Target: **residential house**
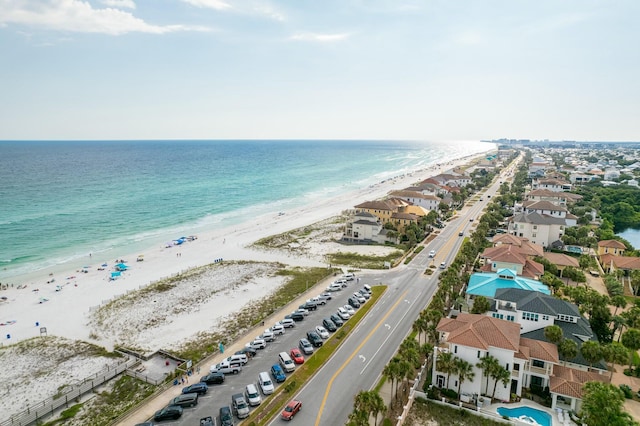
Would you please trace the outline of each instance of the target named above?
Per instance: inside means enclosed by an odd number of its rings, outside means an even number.
[[[418,223],[419,216],[411,213],[397,212],[393,212],[389,221],[389,222],[393,224],[397,231],[402,233],[409,225]]]
[[[565,227],[567,226],[566,219],[564,218],[541,214],[537,212],[529,213],[524,212],[515,215],[510,218],[508,224],[509,233],[517,236],[526,238],[536,244],[546,247],[551,246],[554,242],[559,241],[564,234]]]
[[[640,257],[622,256],[617,256],[610,253],[599,255],[600,262],[603,269],[605,273],[614,273],[618,270],[625,272],[625,276],[629,276],[631,272],[636,270],[640,270]]]
[[[598,242],[598,255],[600,256],[606,254],[610,254],[618,256],[623,256],[626,249],[626,247],[622,242],[615,240],[604,240]]]
[[[364,212],[371,213],[379,219],[383,225],[386,223],[391,221],[392,214],[398,211],[398,199],[392,199],[367,201],[355,206],[356,212]],[[408,203],[404,202],[404,206]]]
[[[558,206],[566,206],[582,199],[583,197],[580,195],[567,192],[552,191],[545,189],[536,189],[529,192],[525,194],[525,199],[528,201],[548,201]]]
[[[534,179],[532,182],[532,189],[546,189],[557,192],[565,192],[571,190],[571,183],[564,180],[560,179],[540,178],[542,179]]]
[[[469,280],[466,291],[467,302],[469,302],[475,297],[481,295],[493,299],[498,289],[509,288],[516,288],[550,294],[550,291],[546,285],[538,281],[518,276],[515,271],[507,269],[502,269],[495,273],[484,272],[472,274]]]
[[[505,269],[515,271],[517,275],[537,281],[544,272],[544,266],[533,260],[529,250],[521,248],[521,246],[510,244],[501,244],[496,246],[487,248],[480,255],[480,259],[483,265],[480,269],[484,272],[495,272]]]
[[[386,239],[386,233],[381,234],[383,227],[378,217],[365,211],[359,211],[347,223],[343,237],[343,241],[357,243],[383,243]]]
[[[560,273],[561,278],[563,270],[568,267],[579,268],[579,261],[574,257],[562,253],[548,252],[543,253],[543,257],[556,266]]]
[[[568,227],[576,226],[577,222],[577,216],[571,214],[566,207],[557,205],[549,201],[525,201],[523,204],[524,211],[527,213],[531,213],[536,212],[543,215],[565,219],[565,226]]]

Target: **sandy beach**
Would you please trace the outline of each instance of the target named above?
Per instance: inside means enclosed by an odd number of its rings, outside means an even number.
[[[0,304],[0,328],[3,346],[0,350],[0,357],[5,367],[0,375],[0,395],[6,394],[8,386],[12,386],[12,398],[1,398],[0,406],[6,418],[29,405],[21,397],[21,388],[29,388],[29,403],[54,395],[59,387],[68,383],[68,377],[50,367],[39,377],[33,377],[34,360],[23,360],[18,356],[4,357],[9,351],[8,345],[39,336],[44,326],[48,336],[58,336],[71,341],[85,341],[110,349],[119,344],[152,352],[159,349],[172,350],[202,331],[211,331],[224,319],[252,301],[258,300],[282,285],[282,278],[272,275],[275,262],[290,266],[328,266],[323,254],[341,250],[371,252],[371,247],[345,247],[324,237],[308,245],[305,250],[267,250],[250,247],[258,239],[316,223],[335,216],[361,202],[384,197],[389,191],[403,188],[464,163],[476,155],[413,172],[322,202],[279,213],[264,214],[247,223],[232,227],[198,234],[195,240],[171,247],[153,247],[138,253],[124,253],[116,260],[125,260],[129,268],[113,281],[108,280],[116,259],[99,259],[87,256],[85,265],[67,265],[57,270],[17,278],[9,281],[14,285],[0,293],[4,298]],[[219,259],[223,260],[186,286],[178,286],[158,297],[144,297],[144,290],[149,284],[170,276],[212,263]],[[68,362],[64,369],[73,371],[74,377],[90,376],[99,367],[82,361],[80,356],[75,364]],[[332,238],[339,238],[342,228],[334,224]],[[136,262],[138,255],[144,255],[144,261]]]

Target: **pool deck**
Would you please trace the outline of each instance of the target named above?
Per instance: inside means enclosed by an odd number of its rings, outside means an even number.
[[[528,407],[543,411],[547,413],[551,416],[552,422],[552,426],[577,426],[574,422],[569,419],[566,423],[561,422],[559,418],[558,413],[550,408],[541,405],[533,401],[524,399],[521,402],[509,404],[501,403],[495,403],[483,408],[483,411],[488,411],[493,413],[497,413],[497,409],[501,407],[512,409],[523,407]],[[516,424],[523,425],[527,424],[527,423],[516,421]]]

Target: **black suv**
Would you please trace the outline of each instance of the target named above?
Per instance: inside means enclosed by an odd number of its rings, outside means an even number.
[[[314,347],[321,347],[323,344],[323,339],[319,336],[317,332],[313,331],[309,331],[308,333],[307,331],[307,338]]]
[[[225,377],[223,373],[217,372],[213,372],[209,374],[202,377],[200,381],[207,384],[207,385],[212,384],[220,384],[224,383],[225,379]]]
[[[292,319],[297,322],[299,321],[303,321],[304,319],[304,314],[296,312],[290,314],[285,316],[285,318],[289,318]]]
[[[316,302],[310,301],[308,301],[303,304],[299,306],[299,308],[309,310],[315,310],[317,309],[317,305]]]
[[[219,415],[221,422],[221,426],[234,426],[234,422],[231,407],[227,406],[224,406],[219,409]]]
[[[200,395],[206,394],[208,390],[208,387],[206,383],[202,382],[198,383],[196,383],[186,387],[182,389],[182,394],[191,393],[196,393]]]
[[[154,414],[154,420],[157,421],[169,420],[170,419],[176,420],[181,417],[183,412],[183,408],[179,406],[175,405],[169,405],[158,411]]]
[[[344,323],[344,321],[336,314],[332,314],[330,317],[331,321],[338,327],[342,326]]]
[[[325,328],[329,331],[331,332],[335,332],[337,329],[336,325],[334,323],[331,319],[327,318],[324,318],[322,323]]]

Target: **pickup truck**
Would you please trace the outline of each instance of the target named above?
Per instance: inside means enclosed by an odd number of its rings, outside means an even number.
[[[237,374],[242,371],[242,367],[240,365],[230,364],[224,361],[214,365],[210,367],[210,372],[217,372],[225,374]]]

